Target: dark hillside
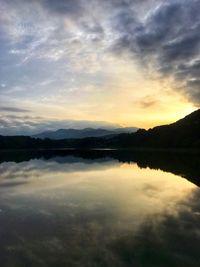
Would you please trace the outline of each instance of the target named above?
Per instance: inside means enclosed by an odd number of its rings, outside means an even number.
[[[14,136],[12,137],[0,136],[0,149],[37,149],[72,148],[80,148],[84,149],[95,148],[141,148],[164,149],[200,149],[200,110],[197,110],[184,118],[174,123],[167,125],[160,126],[147,130],[141,129],[134,133],[127,133],[114,135],[103,137],[92,137],[76,139],[65,139],[57,140],[33,138],[24,136]]]

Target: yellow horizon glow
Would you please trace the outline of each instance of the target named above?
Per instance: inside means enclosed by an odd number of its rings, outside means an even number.
[[[69,91],[69,88],[63,88],[61,92],[58,92],[57,96],[41,98],[37,103],[29,101],[24,102],[25,107],[32,109],[35,115],[42,115],[46,118],[60,120],[75,120],[102,121],[110,123],[118,124],[125,127],[151,128],[155,126],[172,123],[184,117],[197,109],[197,108],[182,95],[174,89],[177,85],[166,78],[162,79],[154,74],[147,75],[137,64],[132,61],[125,61],[111,57],[106,60],[107,66],[108,82],[104,82],[100,87],[92,83],[89,87],[84,87],[80,89]]]

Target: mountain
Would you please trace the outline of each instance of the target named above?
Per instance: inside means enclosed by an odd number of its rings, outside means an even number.
[[[166,147],[200,147],[200,109],[199,109],[190,114],[182,119],[181,119],[176,122],[169,125],[167,125],[156,127],[147,131],[147,144],[151,145],[156,145]]]
[[[53,140],[70,139],[74,138],[77,139],[91,137],[101,137],[110,135],[114,135],[122,133],[131,133],[136,132],[137,128],[123,128],[111,129],[111,130],[99,128],[100,129],[87,128],[83,129],[60,129],[56,131],[48,131],[37,134],[31,137],[43,139],[48,138]]]
[[[183,177],[200,187],[200,160],[199,153],[187,152],[189,153],[180,153],[177,151],[145,151],[139,150],[135,151],[127,150],[79,150],[58,150],[42,150],[16,151],[11,153],[9,152],[0,153],[0,163],[13,162],[17,163],[22,162],[28,161],[36,159],[44,159],[50,162],[56,162],[57,164],[78,163],[85,163],[84,170],[89,165],[95,163],[108,162],[116,160],[122,163],[136,163],[140,168],[144,168],[148,167],[152,169],[158,169],[178,175]]]
[[[167,125],[158,126],[148,130],[140,129],[135,133],[131,134],[124,135],[120,135],[113,137],[111,146],[112,145],[123,147],[131,146],[132,147],[142,147],[147,148],[145,147],[158,148],[186,148],[190,147],[193,148],[200,147],[200,109],[196,111],[181,119],[174,123]]]
[[[197,110],[184,118],[174,123],[168,125],[158,126],[148,130],[140,129],[134,133],[129,133],[113,134],[97,137],[93,137],[81,138],[79,134],[79,138],[54,140],[48,139],[39,139],[26,136],[0,136],[0,149],[48,149],[79,148],[83,149],[100,148],[110,148],[131,149],[131,148],[148,149],[200,149],[200,110]],[[85,130],[86,134],[92,130]],[[96,135],[99,129],[96,129]],[[101,134],[105,133],[105,129],[103,133],[101,130]]]
[[[158,126],[148,130],[140,129],[134,133],[124,133],[112,136],[111,138],[86,138],[78,140],[71,140],[67,143],[69,147],[80,148],[118,148],[125,149],[129,148],[168,149],[186,149],[190,148],[193,149],[200,148],[200,109],[181,119],[174,123],[167,125]]]

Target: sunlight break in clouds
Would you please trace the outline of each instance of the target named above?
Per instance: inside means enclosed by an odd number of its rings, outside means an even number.
[[[25,124],[29,131],[36,130],[41,121],[52,123],[51,128],[57,128],[57,120],[63,128],[66,120],[91,121],[100,121],[128,126],[149,127],[162,123],[169,123],[189,113],[199,106],[200,100],[199,80],[200,60],[199,56],[200,40],[200,18],[199,14],[200,0],[149,0],[145,1],[133,0],[37,0],[33,1],[19,0],[0,0],[0,92],[1,110],[4,121],[9,119],[9,123],[1,125],[1,133],[12,132],[20,133],[20,127]],[[21,115],[24,119],[22,124],[12,125],[10,106],[14,113],[21,109]]]

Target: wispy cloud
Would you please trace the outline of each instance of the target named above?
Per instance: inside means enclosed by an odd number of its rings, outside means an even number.
[[[25,100],[34,103],[36,112],[38,103],[43,103],[44,100],[53,106],[61,106],[67,111],[72,110],[73,114],[78,113],[73,118],[80,118],[78,114],[82,114],[89,107],[85,114],[92,116],[97,113],[102,115],[102,120],[107,120],[109,114],[115,114],[111,117],[123,117],[118,107],[121,103],[121,108],[130,110],[129,114],[134,114],[134,110],[130,109],[133,103],[141,99],[140,110],[144,107],[153,108],[158,104],[152,100],[142,100],[147,95],[152,95],[152,88],[144,84],[147,79],[154,79],[156,74],[157,80],[168,79],[172,83],[174,92],[181,95],[197,107],[200,102],[199,78],[200,70],[200,19],[199,14],[200,0],[101,0],[38,0],[34,1],[18,0],[0,0],[0,56],[1,60],[0,69],[0,97],[7,97],[22,109],[26,109]],[[162,85],[159,90],[160,98],[166,97]],[[121,102],[125,103],[123,108]]]
[[[39,133],[44,131],[61,129],[66,128],[81,129],[90,127],[95,128],[117,128],[121,126],[119,125],[106,122],[102,121],[72,120],[64,120],[66,119],[61,120],[42,117],[37,116],[25,115],[13,115],[5,114],[0,116],[0,135],[31,135]],[[8,112],[11,110],[7,107],[4,111]],[[18,113],[19,112],[24,112],[24,111],[16,109]],[[15,109],[11,109],[12,112],[16,112]]]
[[[2,106],[4,107],[0,106],[0,112],[4,112],[9,113],[7,112],[11,113],[9,112],[14,113],[26,113],[31,112],[29,110],[25,109],[18,108],[14,107],[8,107]]]

